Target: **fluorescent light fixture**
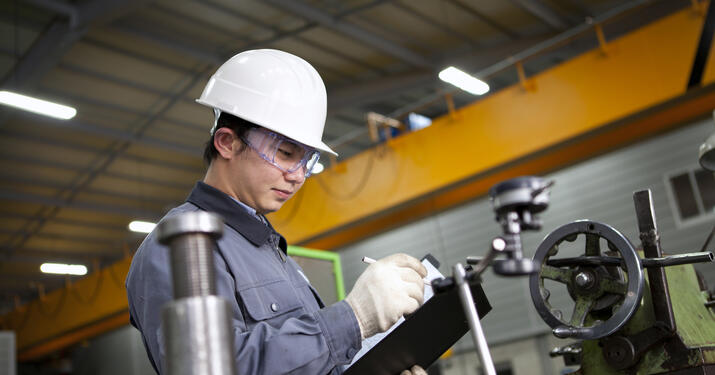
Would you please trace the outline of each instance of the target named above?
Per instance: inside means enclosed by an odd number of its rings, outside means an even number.
[[[62,264],[58,263],[44,263],[40,266],[40,270],[44,273],[59,274],[79,275],[83,275],[87,274],[87,267],[83,265]]]
[[[35,98],[3,90],[4,91],[0,91],[0,103],[39,114],[57,118],[65,120],[73,118],[77,112],[75,108]]]
[[[474,95],[481,95],[487,93],[489,90],[489,85],[486,83],[452,66],[451,66],[439,72],[439,77],[440,79]]]
[[[132,221],[128,226],[129,229],[134,232],[143,233],[149,233],[153,230],[156,225],[155,223],[143,221]]]
[[[323,171],[324,171],[324,165],[319,162],[317,162],[313,167],[311,171],[311,175],[319,174],[320,173]]]

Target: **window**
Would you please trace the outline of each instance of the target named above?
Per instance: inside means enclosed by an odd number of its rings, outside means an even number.
[[[692,167],[665,175],[665,183],[677,227],[686,226],[710,220],[715,219],[715,174],[698,167]]]

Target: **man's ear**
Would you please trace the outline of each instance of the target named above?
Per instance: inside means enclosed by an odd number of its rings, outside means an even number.
[[[240,140],[237,139],[233,130],[224,127],[216,130],[213,139],[214,146],[216,149],[219,155],[225,159],[231,159],[236,153],[241,144]]]

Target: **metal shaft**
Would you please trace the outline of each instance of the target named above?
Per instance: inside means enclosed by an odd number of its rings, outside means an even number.
[[[471,334],[474,341],[476,348],[478,354],[486,375],[496,375],[495,369],[477,312],[469,285],[465,280],[466,272],[461,263],[456,263],[453,268],[453,275],[459,291],[460,298],[470,329]]]
[[[208,235],[201,233],[191,233],[174,237],[170,242],[171,254],[171,267],[174,290],[173,291],[175,300],[186,297],[216,295],[216,286],[213,263],[213,256],[214,240]]]
[[[660,244],[655,217],[654,209],[650,190],[643,190],[634,193],[633,197],[642,245],[645,258],[659,258],[663,256]],[[648,268],[648,279],[652,297],[654,313],[656,320],[664,323],[670,332],[675,332],[676,326],[667,280],[664,267],[656,267],[654,268]]]
[[[162,319],[164,338],[166,374],[171,375],[236,375],[233,346],[233,330],[230,323],[231,311],[227,301],[217,296],[200,296],[184,298],[168,303],[162,311]]]
[[[178,299],[186,297],[216,295],[216,288],[213,264],[213,251],[216,246],[215,241],[223,234],[223,220],[217,215],[201,211],[194,211],[181,214],[167,218],[160,223],[157,229],[159,242],[170,246],[170,256],[174,293],[174,298]]]
[[[166,373],[170,375],[232,375],[236,373],[233,345],[233,330],[230,322],[231,312],[228,302],[216,295],[216,286],[213,256],[217,238],[221,236],[223,228],[223,222],[220,217],[206,212],[199,211],[185,213],[162,220],[158,228],[158,238],[161,243],[169,246],[174,296],[174,300],[165,305],[162,312],[162,329],[164,340]]]

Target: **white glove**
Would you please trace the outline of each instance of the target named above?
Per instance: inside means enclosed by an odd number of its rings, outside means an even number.
[[[422,367],[418,365],[414,365],[411,369],[402,371],[399,375],[427,375],[427,373]]]
[[[359,324],[361,333],[363,339],[387,330],[402,316],[413,312],[423,303],[424,285],[423,279],[427,274],[427,270],[417,259],[405,254],[393,254],[370,265],[359,277],[350,293],[345,299],[354,312]]]

